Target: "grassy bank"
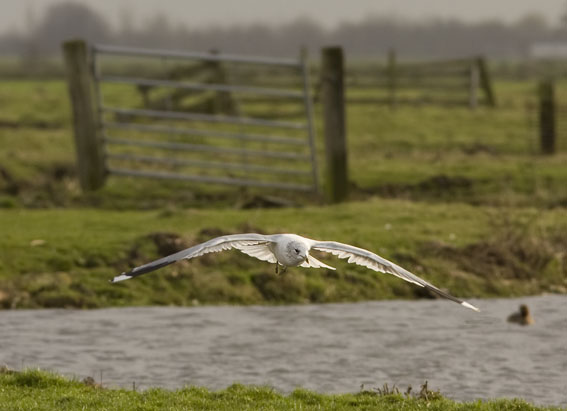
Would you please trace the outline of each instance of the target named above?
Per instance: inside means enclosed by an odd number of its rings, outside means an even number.
[[[70,380],[54,374],[36,370],[28,370],[21,372],[5,371],[0,374],[0,410],[112,410],[116,409],[129,410],[199,409],[204,410],[260,410],[317,410],[321,409],[332,410],[370,409],[377,410],[486,410],[513,410],[518,411],[555,409],[550,407],[538,407],[518,399],[504,400],[479,401],[463,403],[453,401],[423,387],[421,391],[414,394],[404,394],[387,389],[383,390],[362,391],[355,394],[327,395],[299,389],[286,396],[268,387],[244,386],[236,384],[220,391],[210,391],[205,388],[193,387],[172,391],[160,389],[152,389],[142,392],[120,389],[107,389],[92,383]]]
[[[546,292],[566,292],[567,215],[561,210],[480,208],[462,204],[433,204],[377,199],[333,206],[274,209],[198,209],[182,210],[169,208],[150,211],[104,211],[89,209],[1,210],[0,218],[3,234],[0,238],[0,304],[4,307],[92,307],[159,304],[231,303],[236,304],[321,302],[424,297],[423,290],[394,277],[374,272],[328,255],[319,256],[339,270],[293,268],[281,276],[275,276],[273,265],[255,260],[236,251],[208,255],[194,260],[181,262],[135,280],[113,285],[107,280],[122,271],[222,234],[241,232],[296,232],[318,239],[333,239],[371,249],[461,297],[513,296]]]

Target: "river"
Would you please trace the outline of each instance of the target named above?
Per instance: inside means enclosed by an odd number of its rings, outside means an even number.
[[[220,389],[235,383],[269,385],[284,393],[299,387],[327,393],[351,392],[394,384],[404,390],[411,384],[416,391],[426,379],[430,387],[455,400],[520,397],[536,404],[567,405],[567,296],[549,295],[516,299],[470,300],[483,311],[478,314],[446,300],[395,301],[314,305],[274,306],[221,306],[117,308],[90,310],[24,310],[0,311],[0,363],[16,369],[38,367],[81,378],[91,376],[105,385],[144,389],[156,386],[174,389],[189,385]],[[536,323],[525,327],[506,322],[506,317],[525,302],[533,313]]]

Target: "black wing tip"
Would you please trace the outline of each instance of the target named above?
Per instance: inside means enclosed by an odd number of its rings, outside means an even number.
[[[142,275],[156,270],[171,264],[178,260],[167,260],[167,256],[166,258],[155,261],[135,268],[127,272],[123,272],[118,276],[116,276],[109,282],[114,283],[119,282]]]
[[[427,284],[426,283],[425,287],[432,292],[440,296],[460,304],[461,305],[472,310],[476,312],[480,312],[480,309],[473,305],[465,301],[455,297],[448,293],[437,288],[437,287]]]

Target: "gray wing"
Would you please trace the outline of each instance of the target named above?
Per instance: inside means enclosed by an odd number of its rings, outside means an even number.
[[[478,308],[443,291],[412,273],[397,265],[367,250],[342,243],[330,241],[313,242],[311,248],[316,250],[330,253],[340,258],[344,259],[348,258],[348,262],[357,264],[379,272],[387,273],[391,274],[422,287],[424,287],[438,295],[456,302],[468,308],[479,311]]]
[[[239,250],[249,255],[265,261],[276,262],[276,260],[269,248],[269,244],[273,242],[272,237],[253,233],[248,234],[236,234],[217,237],[205,242],[173,254],[140,266],[113,278],[110,282],[114,283],[126,280],[158,269],[183,259],[191,259],[209,253],[217,252],[234,248]]]

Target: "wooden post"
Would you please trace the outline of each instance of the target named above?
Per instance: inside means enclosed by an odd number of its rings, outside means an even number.
[[[313,109],[313,103],[311,97],[310,68],[307,49],[304,45],[300,51],[300,57],[302,69],[303,84],[304,104],[305,112],[307,119],[308,133],[310,149],[311,164],[312,174],[313,190],[315,194],[319,194],[319,187],[318,170],[316,153],[315,140],[314,118]]]
[[[63,43],[63,52],[66,69],[67,80],[73,115],[73,123],[79,178],[81,187],[84,191],[95,190],[103,186],[106,176],[102,143],[99,137],[95,99],[93,91],[92,76],[89,64],[87,43],[82,40],[72,40]]]
[[[542,81],[539,85],[539,124],[540,136],[541,152],[544,154],[551,154],[555,153],[556,124],[555,115],[554,82],[550,79]]]
[[[472,62],[469,67],[469,107],[474,110],[478,104],[478,96],[477,96],[479,81],[479,73],[477,64]]]
[[[496,107],[496,98],[493,90],[491,78],[488,69],[485,59],[481,56],[476,59],[480,84],[481,87],[484,91],[486,98],[487,105],[491,107]]]
[[[390,107],[394,108],[397,102],[396,99],[397,78],[396,67],[396,53],[394,49],[390,49],[388,53],[388,65],[387,70],[388,74],[389,96],[389,101]]]
[[[217,91],[212,100],[212,114],[217,114],[221,113],[224,114],[239,115],[239,109],[231,93],[226,91]],[[229,84],[227,72],[220,61],[208,61],[207,64],[210,76],[208,82],[212,84],[223,84],[221,85]],[[219,51],[215,49],[211,49],[209,54],[218,55]]]
[[[322,50],[321,74],[321,96],[323,107],[323,116],[326,156],[326,194],[328,202],[336,203],[346,200],[348,193],[347,160],[346,137],[345,110],[344,79],[344,63],[342,47],[329,47]]]

